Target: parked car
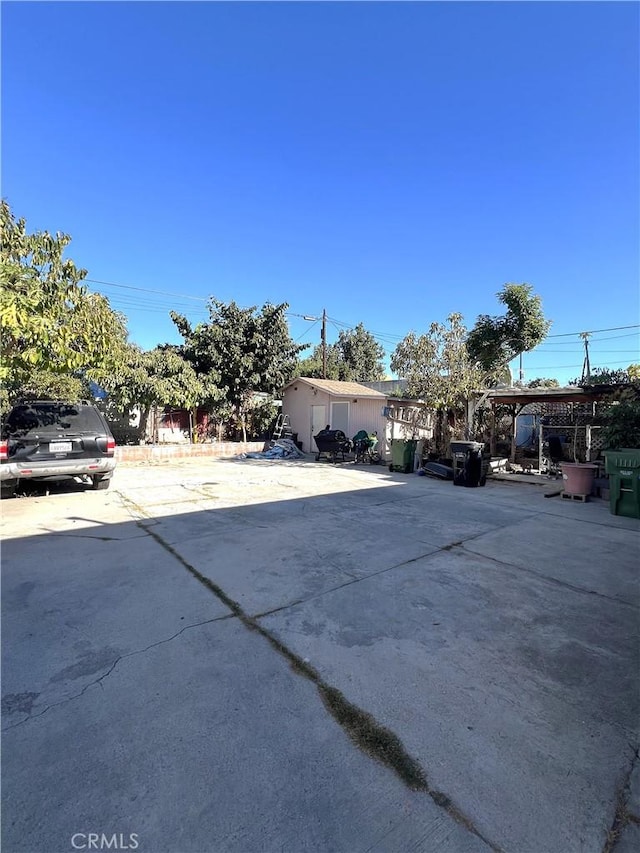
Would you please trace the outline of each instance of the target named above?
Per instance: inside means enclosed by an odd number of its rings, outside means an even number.
[[[72,478],[91,485],[93,489],[103,490],[108,488],[116,463],[114,438],[101,412],[88,401],[74,402],[50,401],[23,401],[13,407],[2,424],[0,443],[0,485],[3,496],[9,496],[15,492],[17,484],[22,481],[50,481]]]

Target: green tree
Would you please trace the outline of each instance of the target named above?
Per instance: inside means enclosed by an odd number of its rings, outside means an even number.
[[[136,406],[141,408],[140,432],[144,434],[151,409],[155,406],[171,405],[191,410],[199,406],[210,406],[219,396],[215,373],[199,376],[193,366],[182,354],[179,347],[171,345],[161,345],[146,352],[132,344],[128,344],[117,362],[117,366],[110,370],[96,369],[88,371],[89,377],[108,393],[108,407],[127,416]]]
[[[437,408],[464,409],[469,392],[482,387],[482,373],[470,360],[465,343],[467,334],[461,314],[455,313],[446,318],[448,325],[435,322],[431,324],[428,332],[418,336],[412,331],[398,345],[391,357],[391,367],[393,371],[407,380],[407,391],[410,395],[424,400]]]
[[[465,416],[470,392],[483,387],[483,372],[470,360],[466,345],[467,331],[460,313],[452,313],[447,319],[447,324],[432,323],[427,333],[418,336],[412,331],[399,343],[391,357],[391,367],[393,371],[407,380],[407,394],[423,400],[436,410],[452,412],[455,417]],[[446,430],[441,419],[436,441],[440,449],[446,452]]]
[[[384,378],[384,367],[382,362],[385,353],[384,349],[360,322],[353,330],[340,330],[337,342],[327,346],[326,368],[326,378],[345,381],[376,381]],[[311,356],[300,361],[297,370],[299,376],[320,378],[323,374],[322,346],[316,346]]]
[[[503,316],[479,315],[467,339],[467,347],[471,360],[482,368],[488,376],[495,375],[495,372],[504,369],[513,358],[522,353],[530,351],[545,339],[551,324],[544,316],[540,297],[533,294],[531,285],[525,283],[521,284],[507,283],[497,295],[498,300],[508,309]]]
[[[633,386],[617,393],[617,399],[613,400],[601,416],[602,429],[602,438],[607,449],[640,448],[640,382],[636,382]]]
[[[537,388],[555,388],[560,387],[558,380],[554,378],[542,378],[536,378],[526,383],[526,387],[534,389]]]
[[[272,433],[278,414],[278,410],[270,397],[269,399],[257,402],[248,409],[247,424],[247,429],[249,440],[265,439]]]
[[[582,379],[576,378],[570,381],[570,385],[584,386],[603,385],[615,385],[628,384],[640,380],[640,364],[630,364],[627,369],[620,369],[596,368],[591,371],[591,375]]]
[[[375,381],[383,379],[385,374],[382,361],[385,354],[384,349],[370,332],[366,330],[363,324],[359,323],[353,330],[340,330],[336,345],[341,357],[341,362],[344,367],[344,374],[341,378],[347,381]]]
[[[46,370],[34,369],[25,373],[22,383],[19,388],[15,389],[15,394],[26,399],[49,399],[70,400],[91,399],[93,395],[91,387],[86,375],[71,373],[57,373]]]
[[[626,370],[602,368],[595,368],[589,377],[584,379],[574,379],[568,384],[585,387],[601,386],[603,385],[612,386],[611,393],[597,403],[598,416],[602,429],[601,437],[607,449],[640,448],[640,364],[632,363]]]
[[[241,308],[235,302],[225,303],[212,298],[209,304],[209,322],[199,324],[194,329],[184,316],[171,311],[171,316],[184,340],[182,353],[194,368],[198,377],[210,375],[217,377],[220,391],[219,405],[228,407],[245,440],[248,413],[254,392],[260,391],[275,395],[294,374],[298,354],[306,345],[297,345],[291,340],[285,314],[288,304],[273,305],[267,302],[258,312],[257,307]]]
[[[315,346],[311,355],[298,361],[295,372],[298,376],[302,376],[310,378],[323,378],[323,353],[321,345]],[[326,348],[326,374],[325,378],[333,380],[340,380],[343,375],[341,360],[341,353],[335,344],[328,344]]]
[[[86,270],[78,268],[72,260],[62,258],[71,238],[59,232],[54,235],[47,232],[28,233],[24,219],[16,219],[5,200],[0,203],[1,248],[0,253],[0,308],[1,356],[0,377],[8,400],[29,385],[42,389],[46,380],[60,374],[78,378],[87,367],[108,364],[114,353],[114,345],[126,340],[126,328],[123,316],[112,310],[106,298],[88,291],[81,283],[86,275]]]

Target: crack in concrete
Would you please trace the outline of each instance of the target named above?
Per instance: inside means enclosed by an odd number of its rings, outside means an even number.
[[[534,576],[549,583],[578,593],[592,595],[636,610],[640,610],[640,605],[635,604],[588,588],[577,586],[537,571],[521,566],[490,556],[466,548],[464,543],[475,537],[470,538],[453,544],[447,548],[460,547],[467,555],[478,557],[508,568]]]
[[[602,853],[612,853],[618,842],[626,826],[630,823],[639,820],[629,813],[627,806],[628,801],[631,776],[636,762],[640,757],[640,750],[636,747],[632,747],[633,751],[629,766],[617,791],[615,812],[612,823],[608,831]]]
[[[484,534],[477,534],[465,540],[448,544],[435,551],[409,559],[398,564],[330,588],[301,599],[295,600],[265,611],[254,614],[251,618],[257,620],[264,618],[291,608],[322,597],[332,592],[379,575],[392,570],[403,567],[419,560],[429,558],[442,552],[447,552],[458,546],[463,546],[463,543]],[[623,725],[614,721],[598,716],[593,716],[594,720],[617,729],[624,737],[634,733]],[[561,696],[561,700],[573,709],[581,707]],[[469,551],[469,555],[478,556],[475,552]],[[503,564],[516,569],[510,564]]]
[[[441,553],[459,548],[469,555],[485,559],[514,570],[525,572],[547,582],[582,594],[595,595],[601,598],[637,609],[635,605],[599,592],[570,584],[539,572],[475,552],[465,547],[466,543],[502,528],[513,525],[513,521],[447,544],[434,550],[378,571],[351,580],[305,598],[250,616],[216,584],[203,575],[155,532],[143,526],[143,519],[148,516],[143,509],[121,495],[142,517],[135,522],[176,559],[201,583],[233,612],[228,618],[237,617],[247,629],[259,634],[286,660],[294,671],[314,684],[326,709],[358,748],[394,771],[409,788],[426,793],[432,801],[497,853],[501,849],[485,837],[447,795],[430,787],[426,776],[419,763],[408,754],[397,736],[377,722],[373,716],[349,702],[339,690],[327,684],[316,670],[281,642],[257,620],[345,587]],[[631,821],[638,819],[626,811],[626,789],[638,752],[634,749],[634,756],[619,795],[613,824],[609,831],[603,853],[611,853],[622,829]],[[530,509],[520,521],[525,521],[543,515],[565,518],[558,513]],[[381,501],[374,506],[429,499],[432,495],[421,495],[415,497]],[[605,525],[592,519],[570,519],[584,523]],[[94,683],[108,676],[118,662],[116,661],[108,672]]]
[[[528,506],[528,510],[532,512],[536,516],[549,516],[567,521],[585,524],[592,526],[598,526],[610,529],[623,530],[631,532],[637,532],[636,529],[623,526],[617,526],[610,521],[606,522],[591,518],[583,518],[571,516],[565,513],[550,510],[538,509],[532,510]],[[514,504],[506,501],[504,502],[499,502],[500,506],[507,508],[513,508]],[[561,503],[565,504],[568,502],[564,501]]]
[[[455,541],[442,546],[437,546],[433,543],[423,542],[431,546],[432,550],[377,571],[360,576],[355,576],[333,563],[328,564],[353,579],[304,598],[294,600],[272,609],[254,614],[251,618],[260,619],[289,608],[324,596],[330,593],[351,585],[380,575],[390,571],[404,567],[420,560],[430,558],[443,552],[449,551],[468,542],[485,535],[488,531],[484,531],[460,540]],[[323,557],[319,550],[314,548],[317,556],[324,561]],[[490,532],[510,526],[510,523],[498,528],[492,528]]]
[[[91,687],[99,683],[102,688],[102,683],[115,669],[119,662],[127,658],[143,654],[155,647],[171,642],[187,630],[216,622],[235,618],[234,614],[227,614],[218,617],[187,625],[170,637],[157,641],[142,649],[132,651],[118,656],[103,674],[87,684],[77,693],[59,701],[48,705],[38,713],[30,715],[22,720],[9,726],[4,727],[1,731],[3,733],[21,726],[42,716],[49,710],[79,698]]]
[[[439,551],[446,550],[452,546],[445,546],[437,551],[430,551],[389,567],[357,577],[355,577],[342,569],[339,570],[353,579],[313,594],[305,598],[298,599],[284,604],[275,608],[255,614],[249,618],[256,619],[260,619],[273,614],[324,596],[330,593],[405,566],[417,561],[431,556]]]
[[[262,636],[289,664],[293,671],[314,684],[326,709],[355,745],[365,753],[393,771],[411,790],[420,791],[429,796],[434,803],[496,853],[502,853],[501,848],[486,838],[449,796],[431,787],[419,762],[408,754],[399,738],[392,731],[378,723],[372,715],[347,700],[340,690],[327,684],[316,670],[244,611],[240,604],[225,593],[223,589],[200,572],[154,530],[144,528],[151,537],[180,563],[187,571],[220,600],[247,629]]]

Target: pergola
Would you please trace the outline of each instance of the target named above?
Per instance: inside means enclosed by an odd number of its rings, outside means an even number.
[[[472,412],[485,402],[489,402],[493,410],[499,405],[508,406],[512,420],[511,461],[515,461],[517,421],[518,416],[527,405],[534,403],[593,403],[610,396],[614,391],[633,386],[624,384],[608,385],[577,386],[542,388],[497,388],[474,392],[474,399],[472,405]],[[495,418],[492,418],[491,431],[491,444],[493,452],[495,444]]]

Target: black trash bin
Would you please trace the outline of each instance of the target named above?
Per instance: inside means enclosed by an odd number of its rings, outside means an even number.
[[[453,462],[454,475],[453,480],[455,486],[476,487],[485,485],[489,465],[490,455],[484,452],[484,446],[483,442],[467,441],[455,441],[450,443]]]

